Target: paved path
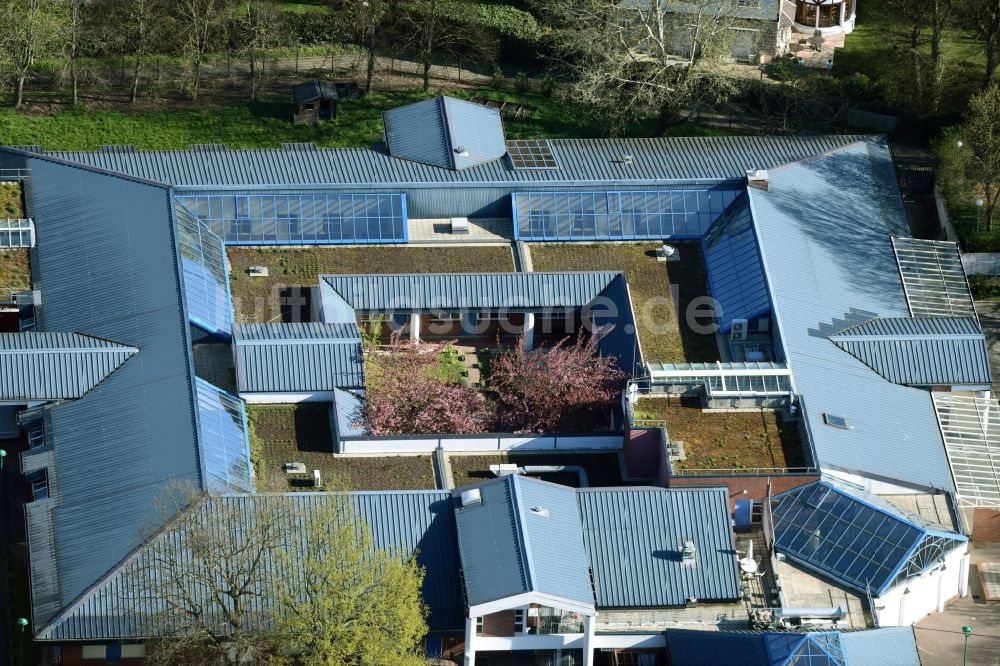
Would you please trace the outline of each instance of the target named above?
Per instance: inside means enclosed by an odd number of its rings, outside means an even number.
[[[934,613],[915,624],[915,633],[922,666],[953,666],[961,663],[964,640],[962,626],[973,626],[973,633],[969,641],[968,666],[1000,666],[1000,602],[985,602],[982,590],[974,570],[970,572],[970,595],[947,607],[944,613]],[[979,561],[1000,561],[1000,544],[988,544],[972,543],[970,547],[973,565]]]
[[[992,389],[993,397],[1000,397],[1000,301],[976,301],[975,305],[982,328],[987,338],[987,343],[993,380]]]

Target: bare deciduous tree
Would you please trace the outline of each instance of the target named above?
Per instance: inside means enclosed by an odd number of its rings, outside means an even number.
[[[234,40],[240,52],[247,55],[250,73],[250,98],[256,100],[260,79],[259,57],[262,51],[279,43],[281,35],[281,22],[274,4],[268,0],[249,0],[234,26]]]
[[[221,43],[221,38],[225,28],[225,21],[231,6],[231,0],[177,0],[173,5],[180,32],[179,37],[182,43],[182,49],[190,57],[191,75],[191,98],[196,101],[200,92],[201,70],[205,55],[215,45]]]
[[[111,15],[118,25],[121,44],[120,53],[132,56],[134,64],[129,92],[129,100],[132,105],[136,102],[146,57],[160,44],[168,16],[163,0],[115,0]]]
[[[62,11],[54,0],[0,0],[0,60],[6,60],[12,72],[15,83],[14,108],[20,108],[23,103],[24,86],[34,73],[35,64],[39,57],[56,54],[58,47]]]

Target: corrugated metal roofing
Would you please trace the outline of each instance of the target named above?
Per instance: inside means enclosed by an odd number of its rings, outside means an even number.
[[[919,666],[921,662],[917,648],[913,627],[909,626],[887,627],[872,630],[843,632],[840,636],[843,653],[847,666]]]
[[[74,333],[29,333],[0,334],[0,400],[53,400],[79,398],[102,381],[137,352],[136,348]]]
[[[939,564],[939,557],[920,558],[920,546],[926,539],[940,543],[943,552],[948,552],[967,540],[964,536],[930,527],[925,519],[907,514],[877,496],[827,481],[815,481],[770,498],[774,536],[774,548],[796,562],[821,572],[854,589],[880,596],[903,580]]]
[[[733,319],[752,319],[769,311],[770,305],[767,286],[752,223],[752,217],[746,196],[741,196],[708,229],[703,239],[705,262],[718,325],[723,333],[729,333]]]
[[[188,321],[185,317],[177,241],[171,216],[172,198],[167,188],[31,156],[28,202],[37,226],[37,242],[33,259],[44,301],[37,309],[40,331],[69,333],[74,332],[137,347],[141,351],[80,399],[56,404],[48,410],[47,432],[53,443],[55,463],[51,522],[27,522],[33,587],[44,586],[51,594],[33,599],[34,626],[40,626],[95,582],[139,544],[141,531],[161,519],[155,507],[165,485],[180,481],[201,482]]]
[[[876,320],[879,324],[854,326],[829,338],[833,343],[862,362],[888,381],[911,386],[944,385],[988,385],[992,382],[985,336],[979,330],[974,318],[937,318],[915,319],[897,318],[888,320]],[[948,322],[937,326],[925,322],[939,319]],[[934,329],[964,332],[928,332]]]
[[[976,317],[975,309],[957,243],[909,238],[893,238],[892,240],[910,311],[913,316],[941,316]]]
[[[488,309],[535,309],[586,306],[620,274],[612,272],[538,273],[405,274],[397,275],[320,275],[320,290],[331,289],[355,310],[381,312],[442,311]]]
[[[338,100],[339,96],[335,85],[325,80],[312,80],[307,82],[301,83],[293,87],[293,96],[294,102],[297,106],[309,102],[317,100]]]
[[[505,139],[499,110],[475,103],[444,96],[440,96],[383,112],[384,132],[390,156],[443,168],[459,170],[480,165],[503,157],[506,153]]]
[[[952,489],[951,476],[928,391],[890,383],[855,358],[830,343],[828,336],[876,317],[899,318],[910,315],[889,237],[909,232],[887,145],[883,140],[872,140],[769,172],[769,190],[748,189],[776,321],[820,466],[928,487]],[[851,427],[844,429],[825,424],[824,414],[844,417]]]
[[[788,664],[840,664],[844,666],[919,666],[920,662],[912,626],[853,631],[800,633],[793,632],[721,631],[670,629],[665,632],[668,652],[672,663],[687,666],[718,666],[722,664],[740,664],[744,666],[784,666]],[[801,651],[807,640],[823,652],[811,658],[802,658]],[[839,644],[839,649],[829,649],[834,643]]]
[[[530,592],[571,600],[582,606],[593,608],[594,601],[584,552],[580,518],[574,489],[516,475],[510,475],[478,486],[481,502],[463,506],[458,498],[461,491],[454,491],[455,510],[458,544],[468,606],[474,606]]]
[[[449,493],[441,491],[397,491],[393,492],[357,492],[348,494],[355,508],[370,527],[375,547],[396,550],[403,558],[415,552],[417,561],[424,569],[423,596],[430,609],[428,624],[432,630],[456,630],[463,626],[464,609],[459,579],[458,559],[454,539],[454,520]],[[155,537],[133,557],[40,632],[41,640],[108,639],[136,638],[150,635],[159,624],[149,625],[151,609],[148,598],[135,598],[143,593],[132,582],[136,572],[149,565],[156,557],[183,558],[184,546],[175,528]],[[322,493],[297,493],[289,495],[260,495],[212,498],[199,509],[208,519],[222,522],[234,515],[250,515],[256,502],[292,502],[291,511],[308,511],[329,500],[330,496]],[[254,621],[266,620],[267,611],[273,608],[273,599],[266,593],[248,597],[250,615]],[[273,590],[266,577],[274,570],[267,565],[262,568],[262,590]]]
[[[260,149],[207,152],[191,151],[141,151],[133,153],[90,151],[50,152],[57,157],[181,187],[220,189],[234,187],[265,189],[270,186],[327,186],[339,189],[384,187],[497,184],[511,189],[540,183],[578,186],[582,183],[665,183],[681,181],[716,181],[744,179],[748,169],[774,167],[843,147],[867,137],[842,135],[833,136],[763,136],[620,139],[550,139],[560,168],[541,170],[514,170],[504,159],[458,171],[394,158],[383,152],[368,148],[300,150]],[[630,164],[622,160],[623,155],[633,156]]]
[[[360,333],[354,323],[339,323],[329,324],[310,322],[305,323],[255,324],[237,324],[234,330],[237,382],[240,393],[253,393],[329,391],[335,388],[359,388],[364,384]]]
[[[724,488],[681,489],[635,488],[611,489],[582,489],[577,493],[596,594],[597,606],[606,608],[682,606],[690,596],[702,600],[737,600],[740,596],[733,537],[730,525],[728,495]],[[694,541],[697,559],[694,564],[682,562],[681,553],[684,541]]]

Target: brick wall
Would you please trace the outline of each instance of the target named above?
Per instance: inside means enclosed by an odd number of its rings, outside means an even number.
[[[507,610],[484,616],[483,621],[483,636],[509,637],[514,635],[514,610]]]
[[[996,509],[980,508],[976,508],[973,514],[973,522],[971,540],[982,542],[1000,542],[1000,510]]]
[[[716,486],[723,485],[728,487],[730,499],[730,510],[734,508],[736,499],[748,499],[763,500],[767,494],[768,481],[771,481],[771,493],[774,495],[819,479],[819,475],[795,475],[793,476],[739,476],[717,477],[670,477],[669,482],[669,487],[694,486]]]

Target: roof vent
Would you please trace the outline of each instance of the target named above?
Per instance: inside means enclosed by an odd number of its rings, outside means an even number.
[[[747,183],[749,187],[765,190],[765,191],[769,189],[769,178],[767,170],[763,169],[755,169],[747,172]]]
[[[620,163],[624,165],[629,166],[634,164],[634,157],[631,155],[623,155],[620,159]]]
[[[547,518],[549,516],[549,512],[546,508],[539,506],[534,506],[530,508],[530,512],[534,515],[536,515]]]
[[[693,564],[696,560],[696,548],[694,542],[690,540],[684,542],[681,550],[682,562]]]
[[[454,148],[454,152],[459,156],[464,157],[469,157],[470,153],[462,146],[457,146],[459,147]]]
[[[461,506],[465,507],[482,504],[482,496],[479,488],[470,488],[462,491],[460,496]]]

